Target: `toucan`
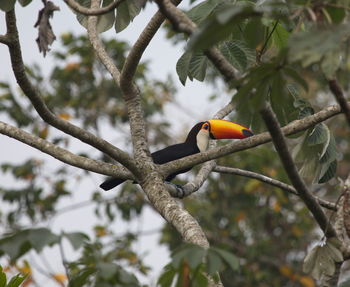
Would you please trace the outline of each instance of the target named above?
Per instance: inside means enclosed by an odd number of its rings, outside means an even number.
[[[243,139],[252,136],[253,134],[251,130],[239,124],[225,120],[217,120],[215,119],[197,123],[190,131],[186,138],[185,142],[169,146],[151,154],[154,163],[159,164],[163,164],[169,162],[207,150],[210,139],[218,140],[219,139]],[[126,180],[113,177],[103,182],[100,187],[105,190],[109,190],[124,182]],[[192,167],[178,171],[169,175],[166,179],[169,183],[177,175],[189,171]]]

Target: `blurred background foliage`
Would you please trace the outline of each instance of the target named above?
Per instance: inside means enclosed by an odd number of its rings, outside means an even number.
[[[327,79],[336,78],[345,91],[349,90],[350,65],[349,58],[350,23],[349,18],[350,4],[347,0],[329,1],[233,1],[207,0],[193,1],[186,13],[200,28],[191,38],[176,33],[168,22],[163,26],[170,41],[177,45],[187,43],[183,54],[178,61],[176,69],[180,81],[184,86],[187,80],[205,81],[206,85],[218,86],[222,77],[203,54],[205,48],[215,44],[241,76],[239,81],[232,81],[224,88],[238,108],[229,118],[252,127],[255,133],[266,130],[258,113],[263,103],[269,101],[282,125],[314,113],[335,102],[328,89]],[[21,272],[31,275],[34,268],[25,256],[31,250],[41,253],[45,246],[62,246],[62,241],[68,240],[80,257],[72,263],[62,255],[67,274],[61,274],[40,270],[62,287],[70,280],[72,286],[140,286],[134,272],[147,275],[151,267],[143,263],[143,254],[138,254],[134,243],[143,235],[130,233],[121,234],[109,227],[118,218],[128,222],[141,216],[148,202],[137,186],[127,182],[116,193],[105,195],[94,186],[91,199],[76,206],[60,207],[60,200],[76,192],[68,183],[72,181],[79,182],[90,174],[63,166],[53,169],[44,161],[31,158],[17,164],[1,161],[1,171],[12,176],[19,183],[11,187],[0,185],[2,237],[0,241],[0,253],[10,260],[3,270],[14,273]],[[207,252],[192,246],[181,247],[181,239],[174,229],[166,224],[161,231],[161,244],[167,246],[173,255],[173,260],[165,269],[158,282],[159,286],[170,286],[173,281],[179,286],[206,286],[206,278],[202,276],[204,270],[213,274],[219,270],[224,286],[316,286],[317,282],[309,275],[302,272],[302,263],[309,247],[320,240],[319,231],[304,204],[295,196],[255,180],[237,176],[212,173],[199,192],[183,200],[184,206],[199,222],[214,249]],[[61,48],[52,52],[56,65],[50,75],[43,75],[39,66],[26,67],[30,78],[52,110],[63,119],[75,122],[101,136],[119,131],[122,136],[118,143],[130,151],[127,117],[121,93],[96,58],[85,35],[77,36],[67,32],[60,37]],[[350,172],[349,129],[341,115],[301,134],[289,138],[289,143],[302,174],[311,190],[318,196],[335,202],[340,193],[337,178],[345,179]],[[186,133],[176,136],[170,132],[170,120],[163,112],[166,105],[175,101],[176,83],[170,76],[165,82],[151,77],[147,61],[139,65],[135,78],[141,92],[150,145],[159,148],[180,141]],[[0,114],[11,123],[66,148],[71,147],[71,140],[48,126],[40,120],[24,95],[6,83],[0,83]],[[262,146],[217,160],[220,165],[236,167],[260,173],[289,183],[272,144]],[[50,231],[50,220],[74,208],[82,208],[91,203],[101,224],[93,227],[93,236],[85,234],[83,230],[71,233],[56,234]],[[120,69],[130,48],[128,43],[105,39],[104,45]],[[80,152],[108,161],[104,155],[92,153],[86,149]],[[176,183],[185,183],[193,174],[176,179]],[[35,286],[35,277],[30,275],[25,284]],[[140,12],[140,8],[126,20],[128,24]],[[138,0],[123,2],[138,6]],[[118,33],[122,28],[120,23],[115,25]],[[206,258],[207,265],[203,266],[202,258]],[[133,8],[127,5],[123,11]]]

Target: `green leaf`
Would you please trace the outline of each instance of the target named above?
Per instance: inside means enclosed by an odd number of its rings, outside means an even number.
[[[0,287],[5,287],[6,285],[7,280],[6,278],[6,274],[3,272],[1,266],[0,269],[1,267],[0,274]]]
[[[323,245],[318,245],[313,248],[307,255],[304,260],[303,271],[306,273],[310,273],[316,280],[320,280],[323,275],[333,276],[335,269],[335,262],[334,258],[338,258],[339,256],[338,251],[337,253],[335,246],[331,244],[327,243]],[[335,249],[331,249],[333,246]]]
[[[159,286],[164,287],[172,286],[172,283],[175,277],[177,272],[176,271],[172,266],[173,265],[169,264],[164,268],[165,270],[161,275],[158,280],[157,285],[161,285]]]
[[[206,253],[206,250],[198,246],[193,246],[189,251],[187,256],[187,260],[189,265],[191,269],[195,269],[196,268],[203,262],[203,258]]]
[[[18,2],[22,5],[20,6],[24,7],[28,5],[33,1],[31,0],[18,0]]]
[[[286,75],[292,79],[302,87],[306,91],[308,91],[308,85],[306,81],[300,76],[298,72],[293,69],[289,67],[284,67],[284,69],[283,70]]]
[[[129,0],[123,2],[118,6],[117,11],[115,26],[115,29],[117,33],[118,33],[125,29],[141,11],[145,4],[145,0]]]
[[[326,164],[322,165],[322,166],[319,177],[318,183],[324,183],[328,181],[334,177],[336,173],[337,167],[337,162],[335,159],[334,161],[328,164]]]
[[[326,246],[329,250],[329,253],[335,262],[340,262],[344,261],[344,259],[341,251],[340,248],[342,244],[339,239],[338,239],[334,237],[332,238],[327,239]]]
[[[330,134],[329,137],[329,139],[324,146],[323,150],[321,154],[320,161],[322,163],[329,163],[335,160],[337,156],[337,149],[335,140],[334,136]],[[329,132],[328,128],[327,129]]]
[[[70,233],[63,233],[62,235],[66,238],[68,239],[72,246],[75,250],[79,249],[84,243],[85,241],[89,240],[89,237],[85,234],[81,232],[74,232]]]
[[[272,41],[274,45],[280,49],[284,48],[287,46],[290,33],[279,23],[280,24],[277,24],[276,28],[273,34],[272,35]]]
[[[235,40],[231,41],[227,41],[223,42],[220,46],[220,50],[227,60],[237,69],[241,71],[244,71],[248,66],[249,65],[255,61],[255,58],[254,51],[249,48],[245,45],[243,41],[238,40]]]
[[[227,264],[232,270],[237,270],[239,267],[239,258],[237,257],[233,254],[223,249],[216,248],[212,247],[210,249],[218,253],[221,257]]]
[[[326,12],[327,11],[331,18],[333,23],[336,24],[340,24],[342,22],[346,15],[346,10],[344,8],[336,7],[331,7],[327,6],[329,7],[325,7]]]
[[[246,18],[250,16],[258,13],[252,5],[241,4],[244,2],[238,2],[234,5],[224,5],[220,9],[213,17],[206,21],[204,25],[200,26],[196,33],[193,34],[188,44],[188,48],[196,51],[205,49],[212,46],[218,42],[228,37],[232,30],[232,26],[243,21]]]
[[[222,262],[221,256],[218,255],[218,253],[211,249],[209,249],[207,253],[207,271],[209,275],[211,275],[217,272],[219,272],[223,269],[224,265],[223,260]]]
[[[200,3],[192,8],[186,13],[189,18],[194,22],[198,24],[199,23],[208,18],[208,17],[218,5],[222,1],[218,0],[209,0]]]
[[[308,135],[307,140],[308,145],[315,145],[322,144],[329,141],[330,133],[326,125],[322,123],[321,124],[317,124],[312,130],[310,134]]]
[[[108,280],[117,274],[118,268],[118,266],[117,265],[113,263],[99,262],[96,266],[98,271],[98,275],[102,277],[104,280]]]
[[[98,16],[97,25],[96,29],[98,33],[101,33],[106,31],[113,27],[115,20],[115,11],[113,10],[105,14]],[[83,14],[82,14],[75,12],[77,15],[77,19],[80,24],[87,29],[87,25],[88,17]],[[82,6],[86,7],[90,7],[91,5],[91,1],[89,0],[80,0],[78,1]],[[106,6],[114,0],[104,0],[102,6]]]
[[[202,53],[201,52],[193,55],[190,61],[189,68],[189,73],[191,76],[199,81],[203,81],[205,77],[206,73],[207,66],[208,62],[208,58]]]
[[[189,71],[189,67],[192,56],[192,53],[190,52],[185,52],[179,59],[177,62],[176,67],[176,71],[179,77],[181,83],[185,86],[186,80],[188,76]]]
[[[20,286],[20,285],[27,277],[28,276],[23,276],[20,274],[15,275],[17,276],[12,277],[10,281],[8,282],[7,287],[16,287]]]
[[[58,236],[54,234],[49,230],[45,228],[40,228],[36,229],[30,229],[22,230],[12,234],[3,237],[0,241],[0,250],[9,256],[12,261],[18,258],[33,248],[37,251],[40,252],[44,247],[48,245],[50,246],[58,242],[59,238]]]
[[[46,246],[50,246],[55,243],[59,242],[59,236],[56,235],[52,233],[49,229],[43,228],[37,228],[39,229],[35,229],[29,230],[27,238],[31,245],[37,252],[41,252],[44,247]]]
[[[0,3],[0,10],[5,11],[3,12],[7,12],[13,9],[16,2],[16,0],[1,0]]]

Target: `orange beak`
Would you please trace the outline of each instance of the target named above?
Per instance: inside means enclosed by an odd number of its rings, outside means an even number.
[[[253,132],[249,129],[243,126],[233,122],[225,120],[209,120],[210,126],[210,135],[212,139],[243,139],[249,137],[253,135]]]

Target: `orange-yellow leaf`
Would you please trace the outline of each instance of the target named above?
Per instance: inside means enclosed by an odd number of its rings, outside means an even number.
[[[65,67],[64,69],[67,71],[70,71],[79,69],[80,65],[79,63],[68,63]]]
[[[39,133],[39,137],[45,139],[47,138],[49,129],[48,130],[48,126],[45,126]]]
[[[311,277],[307,276],[300,276],[299,281],[300,282],[302,286],[307,287],[315,287],[315,283],[313,279]]]
[[[62,113],[58,114],[58,117],[62,119],[67,121],[71,119],[71,116],[67,113]]]
[[[57,282],[62,284],[63,283],[67,280],[67,278],[65,274],[61,273],[56,273],[58,274],[54,274],[52,275],[53,279],[57,281]]]
[[[303,231],[297,226],[293,226],[291,230],[292,234],[298,237],[300,237],[303,233]]]
[[[279,267],[279,270],[281,274],[287,277],[291,277],[292,273],[292,271],[287,265],[283,265]]]
[[[281,210],[281,206],[279,202],[277,201],[275,201],[272,206],[272,208],[275,212],[279,213]]]
[[[240,211],[235,217],[235,221],[237,222],[241,222],[240,221],[245,219],[246,217],[246,212],[242,211]]]

